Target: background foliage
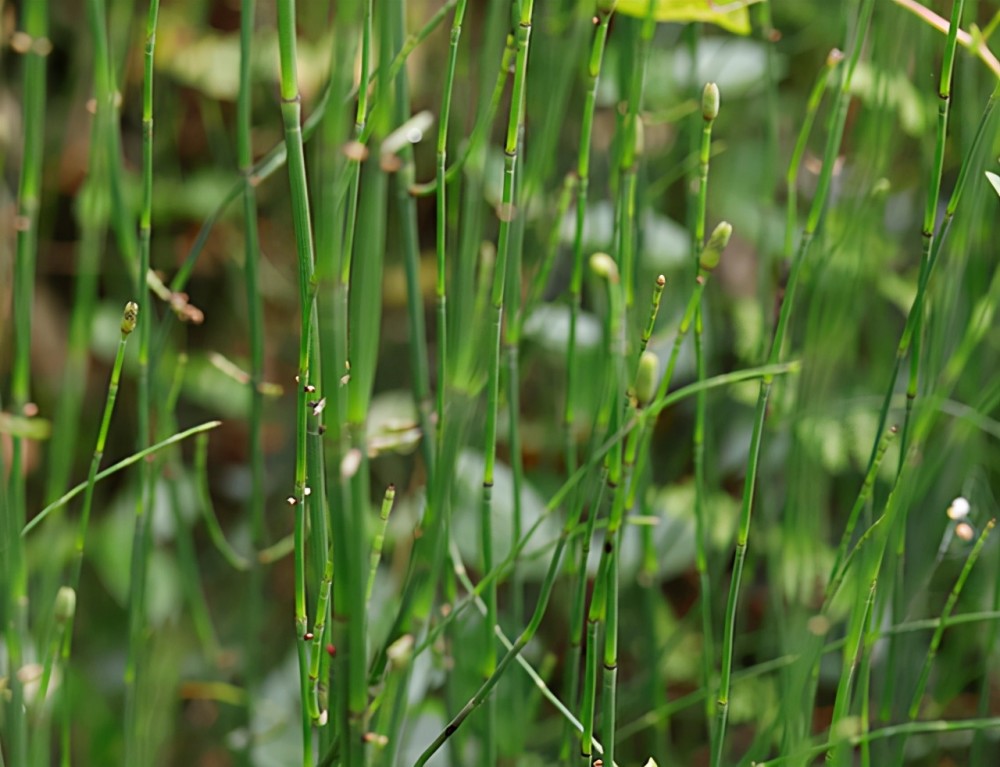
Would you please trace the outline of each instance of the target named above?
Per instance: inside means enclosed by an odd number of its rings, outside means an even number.
[[[702,2],[485,2],[405,0],[292,4],[180,0],[150,14],[131,2],[42,3],[1,4],[3,81],[0,87],[0,372],[2,618],[0,764],[412,764],[440,736],[432,764],[582,764],[600,756],[568,721],[579,721],[623,765],[784,763],[993,764],[999,750],[997,696],[998,546],[988,537],[1000,474],[998,215],[1000,132],[995,112],[997,3],[977,0],[956,4],[968,39],[955,50],[927,14],[953,15],[951,2],[909,10],[890,0],[775,0],[720,10]],[[635,374],[659,274],[666,282],[647,346],[662,390],[644,397]],[[704,242],[722,219],[734,230],[717,268],[706,267]],[[499,684],[453,736],[444,726],[489,678]],[[504,666],[495,626],[514,640],[525,629],[522,668]],[[179,434],[177,440],[94,484],[94,472]],[[958,495],[969,499],[968,531],[944,513]],[[126,342],[121,309],[137,301],[140,321]],[[701,99],[708,81],[722,93],[717,118]],[[665,406],[666,385],[693,394]],[[900,432],[875,453],[887,424]]]

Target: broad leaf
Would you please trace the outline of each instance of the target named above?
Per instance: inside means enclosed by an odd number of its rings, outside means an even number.
[[[715,2],[711,0],[619,0],[616,7],[616,13],[639,18],[645,18],[649,9],[649,1],[655,2],[654,15],[658,22],[705,22],[714,24],[736,34],[748,35],[751,30],[747,6],[758,0],[738,0],[727,2]]]

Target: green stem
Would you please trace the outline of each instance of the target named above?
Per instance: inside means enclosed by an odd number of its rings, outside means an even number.
[[[373,538],[369,562],[369,572],[366,590],[366,603],[370,603],[375,581],[377,569],[381,558],[386,528],[395,498],[395,486],[390,483],[385,492],[380,513],[380,527]]]
[[[122,460],[97,474],[94,480],[99,482],[164,449],[202,432],[216,428],[221,425],[221,421],[214,420],[206,422],[178,433],[160,442],[134,454]],[[86,490],[87,482],[82,482],[69,490],[58,499],[49,504],[33,517],[31,521],[22,528],[20,535],[25,536],[46,519],[49,514],[57,509],[61,508],[78,495]]]
[[[151,0],[147,16],[142,104],[142,201],[139,222],[138,268],[136,272],[136,295],[147,307],[143,320],[139,323],[137,440],[136,449],[141,450],[152,444],[151,417],[150,335],[154,316],[145,275],[150,271],[151,225],[153,194],[153,66],[159,5],[159,0]],[[152,502],[154,480],[151,463],[145,462],[140,465],[139,477],[140,489],[136,500],[129,602],[129,647],[125,673],[126,697],[126,729],[125,750],[127,763],[139,765],[147,763],[140,730],[140,703],[138,697],[145,632],[145,596],[148,562],[146,557],[148,513]]]
[[[996,524],[996,519],[991,519],[984,527],[966,561],[961,572],[950,593],[939,617],[940,621],[935,629],[929,644],[928,652],[920,672],[907,714],[910,721],[914,721],[919,714],[921,702],[928,682],[935,657],[940,646],[947,623],[957,603],[963,588],[989,536]]]
[[[237,160],[242,179],[244,247],[244,278],[250,346],[250,375],[246,383],[250,393],[249,428],[248,434],[251,487],[247,503],[250,521],[252,546],[255,551],[263,549],[266,539],[264,508],[266,497],[263,440],[263,405],[264,349],[263,310],[259,287],[258,262],[260,256],[255,185],[253,181],[252,108],[252,92],[253,36],[255,21],[255,0],[241,0],[239,87],[237,99]],[[248,692],[245,721],[249,735],[242,756],[242,763],[247,767],[251,766],[254,743],[252,722],[260,679],[260,617],[263,613],[264,595],[264,574],[259,562],[250,563],[251,573],[247,586],[247,606],[243,631],[245,662],[245,685]],[[217,528],[217,546],[225,540]],[[207,499],[206,512],[211,510],[210,498],[203,497],[203,504]],[[235,557],[226,557],[232,565],[240,560]],[[203,481],[207,479],[205,471],[200,471],[199,478]]]
[[[719,767],[723,764],[726,728],[728,720],[738,598],[745,563],[765,418],[773,379],[765,376],[761,381],[754,418],[737,534],[736,551],[725,615],[719,690],[716,702],[716,727],[713,733],[711,765]],[[873,7],[873,0],[862,0],[850,59],[841,84],[838,102],[832,118],[817,189],[797,254],[792,263],[787,285],[783,296],[768,358],[768,364],[777,364],[780,360],[802,265],[807,256],[815,233],[823,214],[836,158],[839,152],[850,100],[850,85],[860,54]]]
[[[315,294],[313,244],[301,122],[301,97],[298,89],[296,49],[295,0],[282,0],[277,4],[280,69],[280,97],[287,155],[299,276],[300,332],[297,385],[295,469],[294,495],[290,498],[295,514],[295,629],[299,663],[303,754],[303,766],[313,764],[307,650],[305,636],[308,630],[305,577],[305,532],[307,469],[307,401],[310,391],[311,336],[314,316],[313,301]]]
[[[24,138],[23,156],[18,187],[13,291],[14,333],[14,351],[10,382],[11,404],[14,413],[22,413],[30,401],[31,332],[38,239],[38,214],[42,189],[42,167],[45,131],[45,110],[47,95],[46,58],[52,47],[48,34],[48,7],[45,0],[40,0],[23,7],[23,31],[30,41],[30,47],[25,54],[22,134]],[[10,734],[9,755],[13,764],[27,764],[29,739],[24,709],[24,691],[17,672],[22,668],[28,640],[28,573],[25,553],[18,532],[26,518],[26,446],[22,437],[13,437],[9,474],[0,474],[0,484],[9,476],[9,508],[5,509],[3,571],[5,584],[0,603],[6,623],[4,630],[8,656],[7,665],[11,694],[6,709]]]
[[[702,391],[697,395],[693,444],[695,503],[695,527],[696,565],[701,593],[701,609],[703,641],[702,661],[702,682],[707,688],[711,682],[715,653],[712,620],[712,595],[708,567],[708,526],[706,516],[705,464],[704,460],[707,401],[707,392]],[[719,111],[719,89],[715,83],[709,83],[704,87],[702,95],[702,128],[699,149],[699,170],[694,219],[693,252],[700,257],[704,244],[706,222],[709,166],[713,125]],[[694,340],[697,380],[704,381],[707,376],[707,365],[703,339],[702,302],[699,302],[695,318]],[[709,732],[712,726],[710,713],[706,711]],[[697,60],[696,48],[692,56],[692,62]]]
[[[565,530],[558,541],[548,570],[542,584],[535,610],[529,623],[497,664],[495,670],[447,726],[421,754],[413,767],[422,767],[459,728],[469,715],[489,697],[491,692],[509,665],[515,660],[537,631],[545,612],[556,577],[561,567],[561,561],[568,534]]]
[[[583,240],[589,187],[591,142],[598,84],[607,36],[614,5],[603,0],[597,3],[595,20],[596,24],[587,69],[587,86],[581,123],[576,175],[576,211],[573,247],[573,266],[570,284],[570,319],[566,361],[566,390],[563,416],[566,439],[566,457],[567,471],[570,475],[576,469],[577,459],[574,427],[575,415],[574,410],[577,325],[581,302],[584,268]]]
[[[524,0],[521,4],[516,37],[514,79],[504,152],[503,192],[499,212],[499,232],[491,295],[491,315],[490,340],[488,345],[487,402],[485,437],[485,453],[480,511],[481,552],[484,571],[493,569],[492,519],[492,495],[496,454],[499,399],[500,345],[508,260],[510,252],[512,222],[517,214],[516,180],[518,153],[518,140],[524,118],[525,92],[533,6],[533,0]],[[484,599],[488,610],[484,624],[485,642],[482,670],[487,679],[494,679],[497,669],[497,653],[493,630],[497,623],[497,593],[495,583],[486,592]],[[492,767],[496,761],[496,728],[495,699],[491,699],[485,725],[483,764]]]
[[[458,50],[467,1],[461,0],[456,7],[451,30],[448,59],[440,113],[436,152],[436,203],[435,236],[437,268],[435,286],[437,305],[437,373],[436,420],[435,429],[437,452],[441,452],[444,432],[445,398],[448,362],[447,287],[447,149],[451,107]]]

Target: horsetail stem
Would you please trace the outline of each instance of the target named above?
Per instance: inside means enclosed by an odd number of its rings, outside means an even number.
[[[313,278],[314,262],[313,240],[301,123],[301,97],[298,89],[295,0],[281,0],[277,6],[280,71],[280,96],[289,174],[298,267],[300,335],[296,395],[296,436],[294,493],[289,499],[295,518],[295,633],[300,675],[301,719],[304,767],[312,764],[310,704],[308,677],[308,654],[305,636],[308,630],[305,577],[306,554],[305,545],[307,462],[307,405],[312,345],[314,282]]]
[[[714,633],[712,626],[712,592],[708,569],[705,470],[705,439],[707,412],[707,393],[703,390],[697,395],[692,449],[693,453],[695,497],[695,561],[699,579],[703,641],[702,664],[702,682],[707,688],[711,680],[715,654]],[[717,84],[710,82],[704,86],[701,102],[702,129],[699,150],[699,172],[694,222],[694,235],[692,251],[700,259],[704,244],[707,210],[708,183],[712,130],[720,109],[720,93]],[[695,316],[694,343],[697,381],[704,381],[707,376],[707,365],[703,335],[702,302],[699,298]]]
[[[253,60],[253,38],[256,0],[241,0],[240,19],[240,54],[236,125],[237,161],[242,180],[244,248],[244,278],[250,348],[250,374],[247,381],[250,397],[248,442],[251,479],[251,491],[248,498],[252,545],[256,551],[265,547],[266,529],[264,517],[265,491],[265,469],[263,443],[263,405],[264,347],[263,308],[259,289],[258,262],[260,257],[256,191],[252,176],[253,168],[251,71]],[[259,685],[259,635],[263,598],[263,573],[259,562],[245,562],[251,570],[247,591],[248,605],[244,629],[248,696],[246,723],[251,732],[255,698],[254,691]],[[254,741],[249,737],[244,752],[244,763],[249,764]],[[217,528],[218,544],[225,540]],[[231,564],[241,560],[234,558],[229,560]],[[204,479],[205,471],[198,474]]]
[[[677,330],[666,368],[657,388],[656,399],[663,399],[666,395],[673,377],[682,344],[694,320],[704,289],[711,274],[717,266],[732,234],[732,225],[724,221],[715,227],[709,239],[699,256],[698,272],[695,281],[695,285]],[[649,429],[645,429],[643,434],[636,438],[642,441],[637,444],[634,476],[641,477],[649,457],[652,434]],[[639,483],[632,483],[626,502],[627,509],[634,506]]]
[[[439,117],[439,126],[436,151],[436,203],[435,236],[437,264],[435,291],[437,302],[437,376],[436,419],[435,428],[437,451],[441,453],[444,430],[445,404],[448,358],[447,293],[447,151],[452,99],[458,50],[467,1],[461,0],[456,7],[451,31],[444,89]]]
[[[737,606],[746,555],[763,431],[772,380],[765,376],[761,381],[754,417],[737,533],[736,551],[725,614],[720,675],[716,705],[717,717],[712,739],[712,766],[719,767],[723,763],[726,731],[728,721]],[[859,58],[873,7],[873,0],[862,0],[853,44],[846,71],[843,76],[838,101],[832,118],[817,189],[797,254],[791,265],[788,281],[781,303],[768,358],[769,365],[780,361],[799,275],[824,210],[836,157],[839,150],[846,120],[850,86]]]
[[[151,308],[147,277],[150,270],[153,192],[153,65],[159,5],[159,0],[151,0],[147,16],[142,105],[142,205],[139,219],[138,264],[135,289],[136,296],[147,305],[146,317],[139,325],[137,422],[138,428],[136,450],[143,450],[152,443],[151,410],[150,340],[152,323],[155,315]],[[149,545],[148,513],[152,504],[154,480],[151,463],[145,462],[140,465],[139,475],[140,489],[136,501],[129,597],[129,646],[125,672],[126,698],[126,722],[125,757],[128,764],[144,763],[138,694],[143,662],[143,640],[146,627],[146,584],[148,565],[146,550]]]
[[[388,521],[395,499],[396,490],[394,485],[390,484],[385,491],[380,513],[380,526],[373,538],[369,562],[369,574],[366,589],[366,602],[370,602],[378,566],[381,559],[383,545]]]
[[[971,550],[939,616],[939,622],[930,641],[926,658],[922,666],[907,714],[911,723],[919,716],[921,702],[930,676],[932,666],[940,646],[947,623],[956,605],[969,576],[981,553],[996,523],[996,519],[990,519],[984,527]]]
[[[13,273],[14,349],[10,382],[11,405],[15,413],[25,412],[31,397],[31,338],[38,245],[38,225],[42,182],[47,90],[46,59],[53,46],[48,36],[48,4],[41,0],[22,8],[23,32],[28,44],[22,51],[25,61],[23,73],[24,96],[22,129],[23,153],[17,192],[16,238]],[[0,485],[9,481],[9,500],[10,509],[4,509],[4,536],[8,549],[4,555],[3,575],[6,583],[0,604],[5,620],[4,631],[10,681],[10,703],[3,708],[10,719],[10,757],[14,763],[28,763],[28,724],[24,711],[24,689],[17,673],[22,667],[30,637],[28,623],[29,579],[25,552],[17,531],[23,527],[26,519],[26,443],[21,436],[12,439],[9,475],[0,474]]]
[[[604,51],[611,17],[616,3],[612,0],[600,0],[596,5],[595,27],[587,69],[587,86],[581,123],[581,129],[576,172],[576,211],[573,244],[573,269],[570,284],[570,319],[566,363],[567,369],[566,390],[563,416],[566,433],[566,455],[567,471],[571,474],[576,468],[576,451],[574,431],[574,386],[576,350],[577,322],[580,309],[584,267],[583,242],[590,174],[591,137],[593,126],[598,85]]]

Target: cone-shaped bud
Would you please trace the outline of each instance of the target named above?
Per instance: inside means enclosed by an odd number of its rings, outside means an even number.
[[[139,309],[138,304],[130,301],[126,305],[124,309],[120,328],[123,336],[127,336],[135,330]]]
[[[708,242],[703,250],[699,261],[699,265],[702,270],[710,272],[716,268],[720,260],[722,253],[728,245],[732,232],[732,226],[727,222],[723,221],[715,227],[710,237]]]
[[[54,613],[57,623],[64,624],[72,619],[75,612],[76,596],[74,589],[67,586],[62,586],[58,591],[56,596]]]
[[[590,259],[590,267],[594,274],[602,278],[616,283],[619,279],[618,267],[614,260],[608,253],[598,252],[592,255]]]
[[[638,407],[645,407],[655,394],[659,369],[659,358],[655,353],[647,350],[643,352],[640,358],[636,377],[635,390]]]
[[[703,118],[707,121],[714,121],[718,115],[720,106],[720,95],[717,83],[710,82],[705,85],[703,92],[702,105],[702,110]]]

